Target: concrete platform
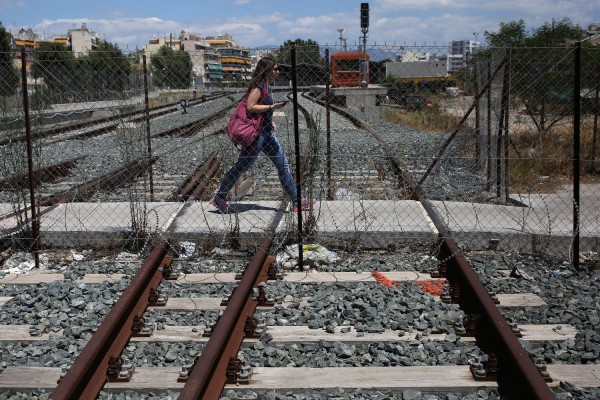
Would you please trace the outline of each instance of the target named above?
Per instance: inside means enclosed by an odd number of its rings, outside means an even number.
[[[551,253],[557,249],[568,249],[574,239],[573,226],[573,199],[565,195],[532,195],[522,196],[516,195],[511,197],[519,206],[510,206],[460,202],[432,201],[432,205],[449,229],[454,239],[465,248],[474,249],[494,247],[492,241],[497,239],[497,248],[501,250],[517,249],[522,252],[543,253]],[[596,196],[582,196],[580,203],[580,251],[597,251],[600,247],[600,199]]]
[[[228,246],[232,240],[255,243],[267,235],[266,228],[282,205],[279,201],[247,201],[232,203],[235,213],[221,214],[207,202],[177,203],[159,202],[138,205],[136,210],[129,202],[115,203],[76,203],[62,204],[42,210],[41,220],[41,238],[43,247],[81,247],[102,248],[123,246],[130,240],[134,219],[152,238],[163,238],[173,242],[192,241],[199,245]],[[495,238],[499,249],[519,249],[523,251],[538,251],[557,250],[567,253],[572,239],[572,202],[562,196],[520,198],[519,203],[529,207],[453,202],[432,202],[436,211],[449,228],[452,235],[464,247],[470,249],[488,249]],[[325,201],[314,204],[313,213],[303,212],[304,233],[310,232],[310,240],[332,248],[389,248],[404,242],[436,240],[438,233],[420,203],[415,201],[394,201],[365,200],[361,201]],[[592,196],[581,201],[581,250],[597,250],[600,246],[600,200]],[[7,216],[13,209],[10,205],[0,203],[0,232],[3,236],[14,234],[17,221]],[[296,214],[288,210],[276,230],[278,235],[294,237],[297,230]]]

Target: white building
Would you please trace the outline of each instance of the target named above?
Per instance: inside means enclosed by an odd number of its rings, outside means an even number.
[[[481,47],[481,43],[477,41],[469,40],[462,40],[460,41],[452,41],[450,46],[449,53],[451,55],[462,55],[463,59],[463,68],[469,62],[471,57],[477,49]]]
[[[419,61],[397,62],[386,62],[386,76],[390,75],[399,78],[439,78],[447,76],[447,68],[445,60],[432,60],[430,61]]]
[[[455,74],[455,73],[466,65],[464,56],[461,54],[450,54],[446,56],[446,58],[447,70],[448,74]]]
[[[76,57],[89,53],[91,50],[96,48],[101,40],[97,32],[93,31],[90,31],[87,27],[86,23],[82,23],[81,28],[73,29],[68,30],[69,42],[72,51]]]

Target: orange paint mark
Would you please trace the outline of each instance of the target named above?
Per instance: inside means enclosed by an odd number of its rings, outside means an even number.
[[[447,281],[444,279],[439,279],[437,280],[427,280],[417,281],[416,283],[424,292],[432,294],[436,296],[440,296],[444,293],[444,288],[447,284]]]
[[[381,273],[377,271],[372,271],[372,275],[376,280],[378,282],[387,286],[388,288],[394,286],[398,286],[400,285],[396,282],[387,278]]]

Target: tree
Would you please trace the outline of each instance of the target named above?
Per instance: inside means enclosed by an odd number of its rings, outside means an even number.
[[[167,46],[162,46],[156,53],[152,55],[150,61],[154,82],[158,87],[176,89],[186,89],[190,87],[192,83],[192,62],[189,53],[181,50],[176,51]]]
[[[296,63],[299,64],[303,63],[325,65],[325,61],[321,54],[320,47],[316,41],[310,39],[306,40],[300,39],[295,39],[294,41],[288,40],[281,45],[276,59],[278,63],[291,65],[291,50],[292,46],[296,45]]]
[[[14,53],[12,46],[12,35],[0,24],[0,97],[6,97],[16,94],[19,81],[19,75],[12,64]]]
[[[50,42],[42,42],[36,52],[32,67],[32,74],[37,79],[42,79],[49,96],[55,101],[60,102],[67,102],[73,95],[73,88],[76,87],[74,83],[83,81],[82,77],[75,74],[76,71],[75,58],[69,48],[63,44]]]
[[[507,23],[501,22],[499,32],[493,32],[485,31],[484,36],[490,48],[491,47],[512,47],[522,45],[525,43],[526,33],[524,20],[520,19],[521,20],[508,22]]]
[[[112,44],[106,41],[101,41],[98,46],[89,53],[85,58],[85,68],[89,69],[88,91],[95,94],[97,99],[115,98],[116,95],[122,96],[129,85],[129,77],[132,68],[130,61],[122,52],[116,44]]]
[[[582,39],[584,31],[579,27],[574,25],[568,18],[547,22],[539,28],[532,29],[531,34],[526,33],[524,20],[501,23],[499,31],[494,33],[486,31],[484,35],[491,47],[476,56],[480,61],[483,56],[490,56],[501,47],[503,52],[510,48],[511,96],[522,104],[526,114],[531,118],[540,135],[567,117],[572,113],[573,70],[572,42]]]

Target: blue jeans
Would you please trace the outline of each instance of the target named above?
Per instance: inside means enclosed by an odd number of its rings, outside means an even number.
[[[273,131],[270,130],[261,132],[254,146],[243,148],[235,165],[226,173],[216,194],[220,198],[225,200],[229,191],[235,184],[239,177],[251,167],[258,157],[261,151],[265,153],[277,168],[279,178],[284,190],[290,197],[293,201],[297,201],[297,193],[295,183],[291,174],[288,161],[283,151],[282,147]]]

